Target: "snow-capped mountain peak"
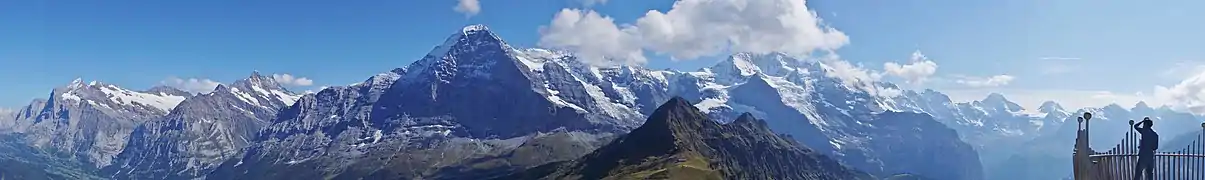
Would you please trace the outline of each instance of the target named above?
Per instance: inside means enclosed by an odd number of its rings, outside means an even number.
[[[1039,112],[1046,113],[1050,113],[1061,112],[1066,113],[1066,110],[1059,104],[1053,101],[1044,101],[1039,108]]]
[[[245,79],[236,81],[229,86],[221,85],[215,88],[215,92],[225,92],[232,93],[240,99],[250,104],[265,107],[279,107],[288,106],[294,103],[301,96],[289,91],[283,87],[273,78],[260,75],[259,71],[255,71],[252,75]]]
[[[66,86],[66,88],[71,89],[76,89],[81,88],[86,86],[88,86],[84,84],[82,78],[75,78],[70,84]]]
[[[450,82],[456,78],[492,79],[496,67],[514,67],[520,64],[530,64],[517,55],[521,53],[514,49],[483,25],[470,25],[460,32],[450,35],[443,44],[436,47],[421,59],[405,67],[406,75],[403,79],[415,79],[417,83],[431,80],[442,82]],[[526,73],[531,69],[521,65],[520,71]]]
[[[1102,108],[1102,111],[1111,112],[1124,112],[1129,111],[1117,103],[1112,103]]]
[[[1001,94],[997,93],[991,93],[983,100],[978,102],[985,108],[989,108],[997,111],[1015,113],[1019,113],[1024,111],[1023,107],[1011,101],[1010,101]]]
[[[267,88],[279,88],[283,89],[279,83],[272,77],[266,76],[261,75],[259,71],[253,71],[251,75],[245,79],[236,82],[235,84],[241,83],[246,83],[250,85],[262,87]]]
[[[52,99],[67,100],[71,102],[86,103],[96,107],[118,110],[125,110],[121,107],[132,107],[136,108],[143,107],[158,110],[162,113],[170,112],[176,106],[185,99],[189,95],[184,95],[162,88],[158,89],[164,92],[140,91],[136,91],[123,88],[116,85],[95,81],[85,84],[82,79],[77,78],[67,85],[61,88],[56,88],[52,93]]]
[[[1153,114],[1156,110],[1156,109],[1150,106],[1145,102],[1143,101],[1138,101],[1132,109],[1131,107],[1131,112],[1137,113],[1140,114]]]
[[[1001,94],[997,93],[992,93],[990,94],[982,100],[982,102],[986,103],[990,103],[994,104],[997,103],[1009,102],[1005,96]]]
[[[745,77],[751,76],[758,73],[762,73],[773,76],[782,76],[790,72],[796,71],[794,65],[796,60],[783,53],[767,53],[761,54],[744,52],[742,53],[737,53],[731,56],[726,60],[712,67],[712,70],[722,74],[728,74],[737,75]]]
[[[473,25],[468,25],[463,28],[462,29],[462,33],[466,35],[477,33],[485,32],[486,33],[491,33],[488,27],[482,24],[471,24]]]
[[[451,50],[459,46],[460,48],[475,47],[480,47],[490,45],[497,45],[501,47],[509,49],[510,46],[505,43],[504,41],[491,31],[485,25],[477,24],[469,25],[463,28],[462,31],[447,38],[444,43],[438,46],[426,56],[433,56],[438,57],[446,55]]]

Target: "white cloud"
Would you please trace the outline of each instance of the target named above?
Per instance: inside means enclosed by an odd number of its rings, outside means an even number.
[[[894,62],[888,62],[884,64],[884,70],[886,74],[898,77],[903,79],[908,83],[916,85],[924,83],[928,78],[936,73],[938,66],[934,61],[930,60],[919,51],[915,51],[910,60],[910,64],[898,64]]]
[[[719,53],[724,50],[759,53],[780,52],[796,55],[805,55],[817,49],[836,49],[848,43],[848,37],[842,32],[832,28],[822,26],[819,17],[807,8],[804,0],[678,0],[668,12],[650,11],[636,21],[637,27],[650,49],[669,54],[678,59],[690,59]]]
[[[899,89],[879,87],[875,82],[881,81],[883,74],[872,69],[865,68],[860,64],[853,64],[848,61],[841,60],[839,56],[831,52],[821,58],[822,66],[827,71],[826,76],[833,77],[840,79],[847,88],[862,90],[867,92],[873,95],[877,95],[885,97],[893,97],[902,93]]]
[[[877,87],[877,93],[873,93],[882,97],[891,98],[899,96],[903,94],[903,90],[893,88]]]
[[[1201,114],[1205,114],[1205,72],[1199,72],[1199,73],[1190,77],[1171,87],[1160,86],[1156,86],[1154,90],[1154,94],[1158,99],[1166,102],[1171,107],[1183,110],[1187,110],[1194,113]]]
[[[758,53],[781,52],[793,55],[807,55],[816,50],[829,50],[836,49],[848,43],[848,37],[840,31],[824,26],[814,12],[809,11],[803,0],[678,0],[668,12],[650,10],[633,24],[620,26],[614,24],[613,20],[588,10],[566,9],[555,15],[551,26],[541,28],[541,47],[564,48],[597,57],[617,59],[613,61],[644,63],[642,48],[670,56],[675,60],[690,59],[727,52],[747,52]]]
[[[639,45],[639,40],[630,29],[622,30],[615,25],[612,18],[603,16],[594,11],[574,9],[563,9],[554,18],[549,27],[545,26],[540,29],[541,37],[539,41],[540,46],[564,49],[577,52],[578,57],[600,66],[643,64],[646,60]]]
[[[309,86],[313,85],[313,81],[311,79],[303,77],[296,77],[292,75],[288,74],[273,74],[272,76],[274,80],[278,83],[283,85],[298,86]]]
[[[955,77],[958,78],[954,81],[957,83],[976,88],[997,87],[1006,85],[1016,78],[1012,76],[1008,75],[994,75],[996,76],[984,77],[958,76]]]
[[[175,77],[170,77],[165,80],[159,82],[164,85],[174,87],[188,92],[199,93],[207,93],[212,91],[222,83],[208,79],[203,79],[193,78],[183,79]]]
[[[838,78],[842,80],[847,84],[855,84],[872,83],[881,80],[882,74],[871,69],[864,68],[862,65],[856,65],[847,61],[839,60],[828,60],[823,64],[827,66],[830,73],[828,73],[829,76]]]
[[[458,0],[458,4],[454,7],[454,11],[458,12],[463,13],[467,16],[473,16],[477,14],[481,11],[479,0]]]

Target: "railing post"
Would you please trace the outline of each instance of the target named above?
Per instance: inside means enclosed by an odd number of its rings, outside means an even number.
[[[1085,111],[1085,116],[1077,117],[1077,125],[1078,127],[1076,131],[1077,135],[1073,155],[1073,179],[1077,180],[1094,179],[1090,170],[1095,166],[1090,159],[1091,151],[1090,153],[1087,147],[1087,128],[1088,126],[1085,117],[1090,118],[1090,114]]]

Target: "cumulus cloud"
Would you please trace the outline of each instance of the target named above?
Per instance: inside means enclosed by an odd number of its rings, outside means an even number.
[[[807,54],[816,49],[835,49],[848,43],[848,37],[843,33],[835,29],[822,26],[816,14],[808,9],[803,0],[680,0],[675,3],[672,9],[666,12],[650,11],[636,23],[642,37],[649,43],[650,49],[671,54],[675,58],[689,59],[718,53],[727,48],[732,51],[760,53],[777,52],[799,55]]]
[[[290,74],[273,74],[272,76],[274,80],[278,83],[283,85],[298,86],[309,86],[313,85],[313,81],[311,79],[303,77],[296,77]]]
[[[840,31],[823,25],[814,12],[810,11],[802,0],[679,0],[666,12],[651,10],[631,24],[616,26],[611,19],[587,10],[566,9],[557,14],[549,27],[541,28],[541,46],[555,48],[566,48],[582,53],[623,61],[643,63],[644,59],[642,49],[669,55],[675,60],[694,59],[728,51],[760,53],[781,52],[793,55],[807,55],[816,50],[829,50],[836,49],[848,43],[848,37]],[[609,47],[602,49],[592,49],[583,47]],[[592,27],[600,29],[590,29],[585,27]]]
[[[1190,77],[1171,87],[1160,86],[1156,86],[1154,90],[1154,95],[1160,100],[1165,102],[1170,106],[1178,109],[1187,110],[1194,113],[1201,114],[1205,114],[1205,72],[1199,72],[1199,73]]]
[[[594,11],[574,9],[563,9],[554,18],[550,25],[541,27],[540,31],[541,37],[538,43],[540,46],[564,49],[577,52],[579,57],[589,62],[602,66],[615,65],[643,64],[646,60],[643,55],[639,39],[630,28],[620,29],[614,22],[612,18],[603,16]]]
[[[994,75],[996,76],[984,77],[961,76],[957,76],[955,82],[961,84],[972,87],[979,88],[992,87],[996,87],[1003,86],[1008,84],[1015,79],[1013,76],[1007,75]]]
[[[838,78],[842,80],[847,84],[863,84],[876,82],[882,78],[882,74],[871,69],[864,68],[862,65],[856,65],[847,61],[839,60],[827,60],[824,64],[828,70],[828,76]]]
[[[938,66],[934,61],[930,60],[919,51],[913,53],[909,64],[898,64],[894,62],[888,62],[884,64],[884,70],[886,74],[904,79],[907,83],[914,84],[920,84],[925,82],[928,78],[936,73]]]
[[[882,87],[875,83],[883,78],[883,73],[865,67],[860,64],[854,64],[844,60],[830,51],[827,55],[821,57],[822,65],[826,72],[825,76],[833,77],[841,80],[843,85],[847,88],[865,91],[871,94],[886,97],[892,97],[897,96],[903,92],[899,89]]]
[[[188,92],[197,93],[207,93],[212,91],[221,83],[209,79],[197,78],[193,78],[183,79],[175,77],[170,77],[165,80],[161,81],[160,84],[172,87],[183,90]]]
[[[479,0],[458,0],[458,4],[454,7],[454,11],[462,13],[466,15],[467,16],[473,16],[477,14],[481,11]]]

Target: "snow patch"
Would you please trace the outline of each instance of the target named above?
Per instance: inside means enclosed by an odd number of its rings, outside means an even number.
[[[238,106],[231,106],[235,108],[236,108],[236,109],[246,113],[253,116],[255,115],[255,113],[251,111],[244,109]]]
[[[310,158],[305,158],[307,159],[295,160],[291,160],[285,163],[285,164],[290,165],[292,165],[302,163],[306,161],[310,160]]]
[[[747,60],[742,58],[736,58],[738,59],[733,59],[733,64],[735,67],[739,72],[741,76],[749,76],[754,74],[758,72],[759,68],[758,67]]]
[[[299,95],[296,95],[290,94],[281,90],[271,90],[272,94],[277,96],[281,102],[282,102],[287,106],[291,106],[298,100],[303,96]]]
[[[112,85],[108,85],[99,89],[109,96],[111,101],[124,105],[131,105],[139,104],[159,109],[165,112],[169,112],[180,103],[185,100],[185,97],[179,96],[168,95],[164,93],[157,94],[152,94],[144,93],[122,89]]]
[[[236,95],[239,99],[245,102],[247,102],[253,105],[260,106],[261,106],[258,100],[252,96],[241,91],[240,89],[236,88],[230,88],[232,94]]]
[[[78,96],[77,96],[72,92],[66,92],[68,93],[63,93],[60,97],[65,100],[70,100],[75,101],[77,102],[82,100],[82,98]]]
[[[372,143],[374,144],[379,142],[381,139],[383,135],[383,132],[380,130],[376,130],[373,135],[373,139]]]
[[[610,101],[610,98],[606,97],[601,87],[575,78],[580,83],[584,86],[587,94],[597,103],[597,107],[602,110],[604,114],[613,115],[613,116],[622,114],[626,112],[631,112],[635,111],[626,106]],[[595,71],[597,74],[597,69]]]
[[[845,142],[834,138],[829,141],[830,144],[837,149],[843,149],[843,144],[844,146]]]
[[[536,72],[542,72],[545,61],[541,61],[534,58],[530,58],[524,55],[515,55],[514,57],[519,60],[519,62],[525,66],[530,70]]]
[[[569,107],[573,109],[577,112],[580,113],[584,113],[588,112],[588,111],[581,107],[566,101],[558,96],[556,95],[560,92],[546,87],[546,91],[548,92],[547,98],[552,102],[560,107]]]
[[[465,26],[461,31],[467,34],[467,33],[479,31],[487,31],[489,30],[487,26],[479,24],[473,24],[475,25],[471,25]]]
[[[100,103],[98,103],[92,100],[86,100],[88,103],[94,106],[99,106],[108,109],[114,109],[112,108],[106,104]]]
[[[699,103],[694,105],[697,108],[701,110],[701,112],[706,113],[710,113],[712,109],[722,107],[727,107],[725,99],[713,98],[709,98],[711,99],[705,99],[700,102]]]
[[[813,90],[811,86],[800,86],[786,80],[785,78],[769,76],[763,76],[763,80],[767,81],[769,85],[781,95],[781,101],[786,105],[794,109],[804,115],[811,123],[816,125],[820,130],[828,130],[828,122],[823,119],[815,106],[811,103],[811,99],[810,95]]]

